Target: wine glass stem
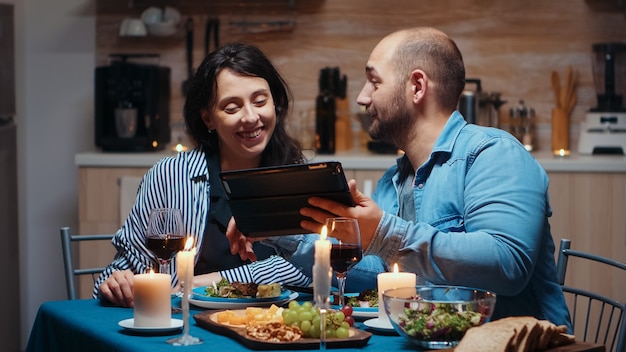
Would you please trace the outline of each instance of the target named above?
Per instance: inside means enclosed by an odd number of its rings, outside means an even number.
[[[161,260],[160,262],[159,269],[159,273],[170,274],[170,262],[169,260],[165,261],[166,260]]]
[[[344,304],[345,283],[345,279],[346,279],[344,275],[338,275],[337,277],[339,292],[339,306],[343,306]]]

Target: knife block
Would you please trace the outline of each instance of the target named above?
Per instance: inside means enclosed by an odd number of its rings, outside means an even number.
[[[341,99],[337,98],[336,101],[336,105],[335,140],[336,151],[343,151],[352,150],[354,141],[352,133],[352,126],[349,102],[346,98]]]

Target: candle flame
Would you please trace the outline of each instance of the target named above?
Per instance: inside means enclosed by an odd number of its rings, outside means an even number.
[[[325,226],[323,226],[321,231],[320,238],[322,240],[326,240],[327,238],[327,227]]]
[[[188,237],[188,239],[186,241],[184,248],[185,251],[190,251],[193,245],[193,239],[192,237]]]
[[[152,270],[151,268],[149,273],[151,277],[155,275],[154,274],[153,268]]]
[[[397,263],[394,263],[393,270],[394,273],[397,274],[399,272],[398,265]]]

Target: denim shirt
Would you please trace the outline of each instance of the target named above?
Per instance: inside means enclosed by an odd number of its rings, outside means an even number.
[[[530,315],[570,327],[569,313],[560,286],[556,283],[555,248],[548,219],[552,215],[548,197],[548,176],[534,157],[512,136],[503,130],[467,124],[459,112],[455,111],[448,120],[427,161],[416,170],[413,190],[416,222],[408,222],[398,216],[399,204],[398,189],[402,182],[399,170],[409,162],[405,155],[379,179],[373,198],[385,213],[365,254],[379,255],[389,265],[397,262],[402,270],[414,272],[421,278],[433,284],[460,285],[490,290],[498,295],[493,319],[508,316]]]

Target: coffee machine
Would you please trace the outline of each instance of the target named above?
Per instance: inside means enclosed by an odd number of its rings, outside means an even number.
[[[161,150],[170,140],[169,110],[170,106],[170,67],[159,66],[159,54],[111,54],[109,58],[109,65],[95,68],[95,137],[96,145],[104,151],[131,152],[141,152]]]
[[[626,94],[626,43],[599,43],[592,45],[593,52],[592,63],[593,75],[597,96],[598,107],[590,109],[581,123],[579,145],[579,154],[619,154],[623,155],[626,150],[626,108],[624,104],[624,98]]]

